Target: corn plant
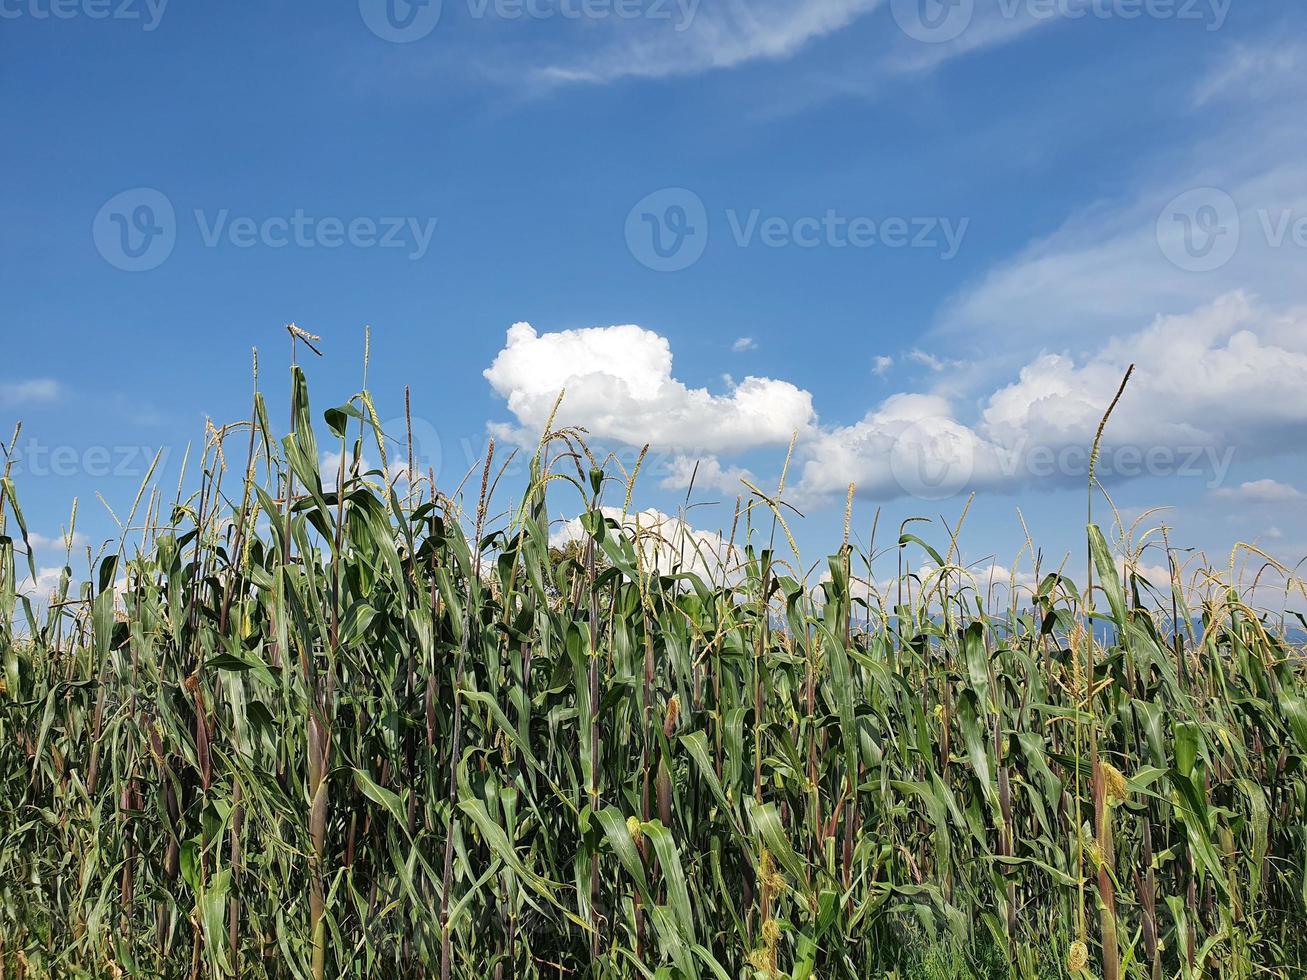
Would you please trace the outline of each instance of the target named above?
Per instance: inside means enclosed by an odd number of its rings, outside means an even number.
[[[298,366],[292,367],[289,433],[279,438],[257,389],[248,420],[207,431],[195,486],[171,497],[145,488],[88,581],[76,586],[69,567],[52,597],[21,592],[34,567],[18,490],[6,469],[0,497],[0,972],[2,977],[446,977],[846,978],[930,976],[1294,977],[1307,965],[1307,671],[1284,623],[1249,606],[1236,582],[1207,571],[1198,597],[1173,562],[1171,581],[1149,581],[1092,522],[1085,530],[1095,583],[1082,591],[1063,570],[1037,567],[1034,589],[996,594],[959,562],[956,537],[905,524],[891,544],[902,574],[892,583],[874,581],[874,540],[860,553],[845,539],[813,570],[800,561],[782,496],[749,486],[722,547],[707,555],[681,530],[630,511],[638,475],[593,457],[580,430],[548,428],[530,462],[526,490],[505,505],[493,445],[467,488],[447,488],[393,459],[367,390],[316,418]],[[560,548],[550,503],[582,513],[580,537]]]

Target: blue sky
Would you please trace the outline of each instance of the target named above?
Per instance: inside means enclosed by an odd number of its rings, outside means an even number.
[[[1307,86],[1307,13],[1297,6],[1220,0],[680,0],[451,0],[415,8],[400,0],[202,5],[140,0],[0,0],[0,161],[8,178],[0,202],[0,424],[24,421],[16,481],[46,569],[59,565],[58,535],[77,496],[80,529],[94,547],[115,530],[95,491],[124,513],[153,453],[165,450],[160,484],[174,486],[186,444],[248,411],[250,350],[259,347],[269,403],[284,405],[289,320],[321,335],[326,356],[307,365],[317,409],[341,402],[360,387],[363,325],[372,325],[371,385],[385,418],[399,416],[406,383],[445,484],[457,482],[493,431],[505,446],[537,434],[559,387],[569,388],[562,415],[629,459],[645,440],[654,443],[637,504],[675,514],[693,461],[701,462],[695,501],[734,499],[742,472],[774,489],[792,432],[799,432],[786,495],[807,515],[796,534],[809,561],[838,544],[847,484],[856,484],[855,532],[882,507],[880,546],[908,514],[956,519],[970,490],[978,492],[962,538],[966,561],[1011,569],[1024,542],[1018,507],[1049,565],[1082,551],[1084,448],[1127,363],[1138,365],[1106,440],[1107,489],[1129,521],[1160,504],[1174,508],[1144,521],[1223,564],[1235,541],[1252,541],[1291,564],[1306,554],[1307,428],[1307,137],[1300,128]],[[728,508],[700,506],[687,519],[709,532],[730,523]]]

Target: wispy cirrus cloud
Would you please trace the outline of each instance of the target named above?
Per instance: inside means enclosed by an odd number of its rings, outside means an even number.
[[[1298,83],[1307,67],[1307,46],[1301,42],[1289,42],[1277,38],[1274,42],[1264,41],[1256,44],[1240,43],[1233,45],[1215,67],[1199,80],[1193,94],[1193,106],[1199,108],[1230,98],[1243,101],[1284,95],[1286,87]]]
[[[583,52],[553,61],[536,70],[537,77],[553,82],[602,83],[627,78],[660,78],[692,75],[711,70],[732,68],[752,61],[781,59],[791,56],[811,42],[842,29],[877,6],[881,0],[730,0],[716,5],[697,5],[680,19],[632,18],[615,22],[599,43],[589,45]]]
[[[1236,290],[1245,290],[1269,302],[1293,306],[1307,301],[1307,285],[1300,272],[1307,248],[1307,144],[1300,122],[1300,107],[1307,94],[1307,46],[1268,38],[1232,49],[1209,64],[1189,93],[1199,139],[1137,164],[1140,177],[1113,199],[1095,200],[1068,214],[1065,220],[1005,260],[997,262],[952,297],[940,311],[938,329],[944,336],[1002,336],[1005,340],[1057,342],[1132,330],[1152,316],[1184,312]]]
[[[1213,494],[1223,499],[1262,503],[1282,503],[1302,500],[1306,495],[1294,486],[1272,479],[1266,478],[1245,482],[1236,487],[1218,488]]]
[[[57,400],[63,392],[62,386],[57,381],[47,378],[39,378],[10,382],[0,382],[0,406],[9,407],[19,407],[39,403],[47,403]]]

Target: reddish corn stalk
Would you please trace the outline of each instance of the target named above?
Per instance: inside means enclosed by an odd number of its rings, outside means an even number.
[[[1120,976],[1120,962],[1117,937],[1117,917],[1115,893],[1111,872],[1115,865],[1111,806],[1108,800],[1103,767],[1097,763],[1094,767],[1093,786],[1093,796],[1097,832],[1096,838],[1100,854],[1097,879],[1100,901],[1100,923],[1102,942],[1103,972],[1104,980],[1117,980]]]

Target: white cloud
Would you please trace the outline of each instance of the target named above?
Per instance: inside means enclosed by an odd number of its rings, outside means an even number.
[[[954,417],[952,406],[941,396],[901,393],[889,397],[855,424],[823,431],[803,447],[806,458],[797,492],[803,498],[843,492],[852,481],[860,496],[886,500],[908,494],[948,496],[977,479],[992,484],[999,469],[993,447]]]
[[[1235,447],[1243,454],[1282,450],[1284,437],[1307,426],[1307,401],[1296,395],[1307,382],[1307,307],[1274,314],[1239,292],[1183,315],[1159,317],[1138,333],[1110,342],[1078,366],[1066,355],[1044,354],[1021,371],[1019,381],[992,394],[983,413],[984,433],[1004,445],[1014,445],[1020,436],[1054,446],[1089,438],[1130,362],[1137,370],[1109,428],[1105,445]]]
[[[733,495],[748,472],[723,457],[761,446],[784,447],[794,430],[800,432],[798,498],[815,499],[843,493],[852,481],[862,497],[939,499],[969,490],[1011,492],[1030,485],[1046,488],[1084,484],[1095,429],[1129,364],[1135,372],[1106,432],[1096,474],[1105,484],[1142,476],[1201,476],[1209,487],[1220,485],[1233,461],[1273,456],[1301,443],[1307,422],[1307,306],[1276,311],[1237,291],[1182,315],[1159,316],[1141,330],[1109,340],[1089,355],[1045,351],[1028,362],[1009,383],[991,388],[968,414],[967,403],[943,392],[901,392],[888,397],[852,425],[819,427],[810,394],[785,381],[750,376],[724,394],[690,388],[674,377],[668,340],[632,324],[539,334],[526,323],[516,324],[485,377],[506,401],[519,426],[498,425],[496,433],[534,443],[563,388],[567,391],[555,425],[583,425],[593,437],[672,454],[661,487],[685,490],[697,459],[702,460],[695,485]],[[915,351],[909,356],[928,365],[937,359]]]
[[[1020,568],[1013,568],[993,561],[981,564],[974,565],[967,569],[971,584],[975,586],[982,598],[992,597],[997,601],[1009,602],[1014,589],[1019,602],[1022,598],[1029,598],[1037,588],[1038,581],[1032,571]]]
[[[320,467],[320,473],[324,488],[332,490],[340,476],[340,469],[343,455],[345,466],[345,475],[348,479],[354,464],[354,456],[352,448],[343,454],[338,450],[323,450]],[[385,475],[387,482],[401,481],[407,484],[408,468],[403,446],[388,439],[388,457]],[[361,476],[379,469],[366,452],[359,455],[358,472]],[[424,457],[419,453],[415,453],[415,468],[419,480],[424,479],[426,475],[423,468]]]
[[[737,353],[750,351],[757,349],[757,342],[751,337],[739,337],[732,345],[732,351]]]
[[[905,355],[906,359],[910,360],[936,372],[941,371],[946,367],[946,362],[937,356],[928,353],[919,349],[915,349]]]
[[[721,395],[690,388],[674,377],[668,340],[632,324],[539,334],[527,324],[516,324],[485,377],[508,404],[519,426],[494,426],[498,435],[535,442],[561,389],[567,392],[555,425],[583,425],[595,439],[637,446],[647,443],[672,457],[660,485],[667,490],[686,489],[697,458],[701,461],[695,485],[733,495],[748,472],[727,457],[763,445],[781,448],[799,431],[797,499],[820,502],[856,484],[859,496],[881,500],[905,496],[939,500],[968,490],[1010,492],[1031,486],[1048,489],[1084,484],[1095,430],[1129,364],[1136,371],[1104,435],[1096,474],[1105,485],[1144,476],[1201,478],[1207,488],[1223,485],[1232,462],[1275,456],[1302,442],[1307,425],[1307,307],[1275,310],[1237,291],[1181,315],[1161,316],[1132,333],[1108,339],[1092,353],[1042,352],[1020,368],[1013,379],[973,401],[942,390],[894,393],[849,426],[819,427],[810,394],[785,381],[750,376]],[[929,364],[932,356],[915,351],[910,357]]]
[[[0,383],[0,405],[7,407],[54,401],[62,394],[62,387],[57,381],[46,378]]]
[[[1307,46],[1288,42],[1280,37],[1273,41],[1254,44],[1236,43],[1226,50],[1223,60],[1199,81],[1193,96],[1194,106],[1201,108],[1214,101],[1232,97],[1241,99],[1283,96],[1286,85],[1300,83],[1307,61]]]
[[[948,587],[951,592],[957,592],[959,574],[965,584],[991,611],[1010,604],[1015,586],[1017,603],[1028,600],[1037,587],[1037,580],[1032,571],[1018,568],[1014,573],[1011,568],[989,560],[964,566],[950,565]],[[915,569],[905,568],[902,584],[892,571],[882,577],[869,578],[865,570],[851,569],[850,592],[852,596],[888,612],[899,599],[901,583],[905,603],[910,591],[914,602],[920,602],[923,588],[930,591],[929,602],[931,608],[938,610],[939,602],[938,588],[942,583],[940,566],[923,562]],[[813,589],[814,598],[822,600],[822,585],[833,580],[829,570],[824,570]]]
[[[699,491],[718,490],[729,495],[736,495],[746,492],[740,481],[753,478],[749,470],[734,466],[723,466],[716,456],[708,456],[698,459],[677,454],[669,463],[667,475],[661,480],[660,487],[669,490],[686,490],[692,486]]]
[[[85,548],[89,542],[88,538],[81,532],[75,532],[70,536],[64,533],[52,536],[47,536],[37,532],[32,532],[27,536],[33,550],[57,550],[61,552],[69,549],[77,551]]]
[[[1236,451],[1242,458],[1273,455],[1301,442],[1307,427],[1307,402],[1300,394],[1307,386],[1307,307],[1274,313],[1237,292],[1182,316],[1159,317],[1140,332],[1110,342],[1088,357],[1043,353],[1020,370],[1017,380],[989,393],[974,424],[960,419],[953,403],[942,395],[896,394],[852,425],[825,430],[808,442],[800,490],[815,495],[838,493],[853,479],[862,495],[880,499],[907,494],[933,499],[969,489],[1013,490],[1036,482],[1048,487],[1084,479],[1095,430],[1129,363],[1137,368],[1105,434],[1098,475],[1106,482],[1131,476],[1179,474],[1185,466],[1214,482],[1220,482]]]
[[[1301,500],[1305,495],[1301,491],[1294,487],[1272,479],[1261,479],[1242,483],[1238,488],[1221,488],[1215,491],[1215,495],[1222,498],[1257,502],[1274,503]]]
[[[857,45],[828,45],[829,57],[808,60],[804,85],[785,84],[766,99],[768,111],[791,111],[795,105],[838,94],[867,94],[902,76],[925,73],[954,58],[1011,42],[1040,27],[1062,21],[1061,17],[1032,15],[1023,3],[1008,10],[1002,0],[977,0],[973,13],[970,4],[953,4],[953,10],[963,10],[967,23],[961,35],[945,43],[925,43],[910,36],[901,17],[911,17],[917,1],[857,0],[671,0],[643,5],[648,16],[583,17],[584,25],[563,19],[563,38],[552,42],[536,31],[530,43],[505,44],[499,58],[477,58],[477,68],[510,85],[533,92],[552,85],[603,84],[632,79],[644,80],[684,77],[794,59],[841,32],[859,30]]]
[[[893,365],[894,361],[893,357],[885,355],[878,355],[873,359],[872,373],[878,376],[884,376]]]
[[[1073,219],[1048,237],[1035,241],[1013,258],[988,270],[978,283],[964,290],[946,309],[941,322],[946,333],[960,335],[978,331],[1030,337],[1066,336],[1078,329],[1118,328],[1123,321],[1151,314],[1193,291],[1194,284],[1186,273],[1168,265],[1144,219],[1145,207],[1132,216],[1139,222],[1127,230],[1109,227],[1082,230],[1079,225],[1088,221],[1116,224],[1116,219],[1089,218]],[[1128,275],[1141,268],[1149,270],[1146,275]],[[1155,202],[1158,211],[1166,199]]]
[[[1058,16],[1041,16],[1033,13],[1030,5],[1006,3],[1002,0],[978,0],[970,4],[959,3],[944,9],[945,20],[940,25],[946,33],[951,19],[959,17],[965,18],[965,27],[954,37],[945,40],[936,32],[934,40],[927,43],[905,36],[885,59],[884,70],[894,74],[907,74],[927,72],[950,60],[985,49],[1004,45],[1017,40],[1027,33],[1062,22],[1063,18]],[[924,13],[927,8],[912,2],[906,2],[892,8],[896,21],[903,17],[903,26],[911,29],[913,25],[909,19]],[[954,21],[960,26],[964,21]]]
[[[1300,396],[1307,378],[1307,296],[1300,270],[1304,251],[1294,238],[1307,219],[1307,170],[1297,95],[1307,89],[1301,70],[1307,46],[1275,37],[1257,46],[1235,48],[1199,82],[1194,101],[1204,107],[1203,139],[1161,160],[1141,161],[1139,183],[1118,199],[1093,202],[964,289],[941,311],[941,337],[986,351],[986,362],[950,363],[931,394],[941,399],[927,420],[903,420],[901,395],[882,404],[852,425],[826,430],[811,445],[802,485],[806,491],[837,494],[851,477],[869,494],[904,492],[893,466],[895,446],[919,468],[971,489],[1013,489],[1035,481],[1021,457],[1021,447],[1088,448],[1099,419],[1128,364],[1137,364],[1135,375],[1107,431],[1105,448],[1173,451],[1181,447],[1206,451],[1203,467],[1222,478],[1232,459],[1253,459],[1294,451],[1307,428],[1307,402]],[[1196,272],[1182,252],[1185,216],[1214,201],[1219,208],[1220,231],[1233,246],[1226,261]],[[1023,347],[1044,351],[1012,365],[1007,354]],[[915,350],[906,357],[932,368],[937,359]],[[1209,102],[1235,103],[1228,114]],[[904,453],[898,429],[909,429]]]
[[[628,513],[622,525],[626,533],[638,540],[644,572],[666,572],[673,570],[693,572],[714,582],[731,580],[738,576],[742,556],[738,548],[731,546],[723,536],[716,532],[700,530],[681,520],[654,509]],[[562,547],[571,542],[583,540],[586,535],[579,517],[561,522],[550,534],[550,547]],[[621,521],[621,509],[614,507],[602,507],[602,513],[615,521]]]
[[[30,574],[18,583],[17,590],[18,595],[25,595],[35,603],[42,603],[50,599],[57,589],[64,570],[64,566],[38,566],[36,579],[34,581]],[[70,582],[69,589],[69,594],[76,592],[77,584],[75,579]]]
[[[602,44],[584,54],[558,61],[537,72],[542,79],[558,82],[604,83],[623,78],[657,78],[688,75],[715,69],[729,68],[760,59],[781,59],[789,57],[814,40],[840,30],[879,4],[879,0],[731,0],[710,4],[687,0],[682,4],[672,3],[666,8],[673,13],[668,19],[637,18],[620,22]]]
[[[25,573],[17,583],[16,591],[18,595],[26,596],[33,605],[40,608],[52,599],[59,587],[64,571],[64,565],[47,566],[38,564],[36,579]],[[66,595],[70,597],[78,597],[89,584],[93,591],[98,588],[98,578],[99,568],[89,582],[74,571],[70,571]],[[125,574],[120,571],[113,583],[113,590],[116,601],[120,604],[127,590],[127,579]]]
[[[484,375],[498,394],[502,395],[522,428],[494,427],[501,437],[534,440],[542,430],[561,390],[567,391],[555,425],[580,425],[596,438],[617,440],[630,445],[650,444],[655,448],[706,452],[739,451],[759,446],[787,444],[794,430],[807,431],[816,421],[810,393],[784,381],[750,375],[724,395],[714,394],[703,388],[690,388],[672,376],[672,356],[667,339],[633,324],[538,333],[527,323],[517,323],[508,331],[506,344]]]
[[[334,487],[339,476],[342,460],[344,461],[346,477],[350,473],[354,460],[353,450],[343,453],[339,450],[327,450],[322,452],[320,471],[324,487]],[[359,456],[359,473],[365,473],[375,468],[365,453]],[[399,465],[392,462],[392,466]]]

